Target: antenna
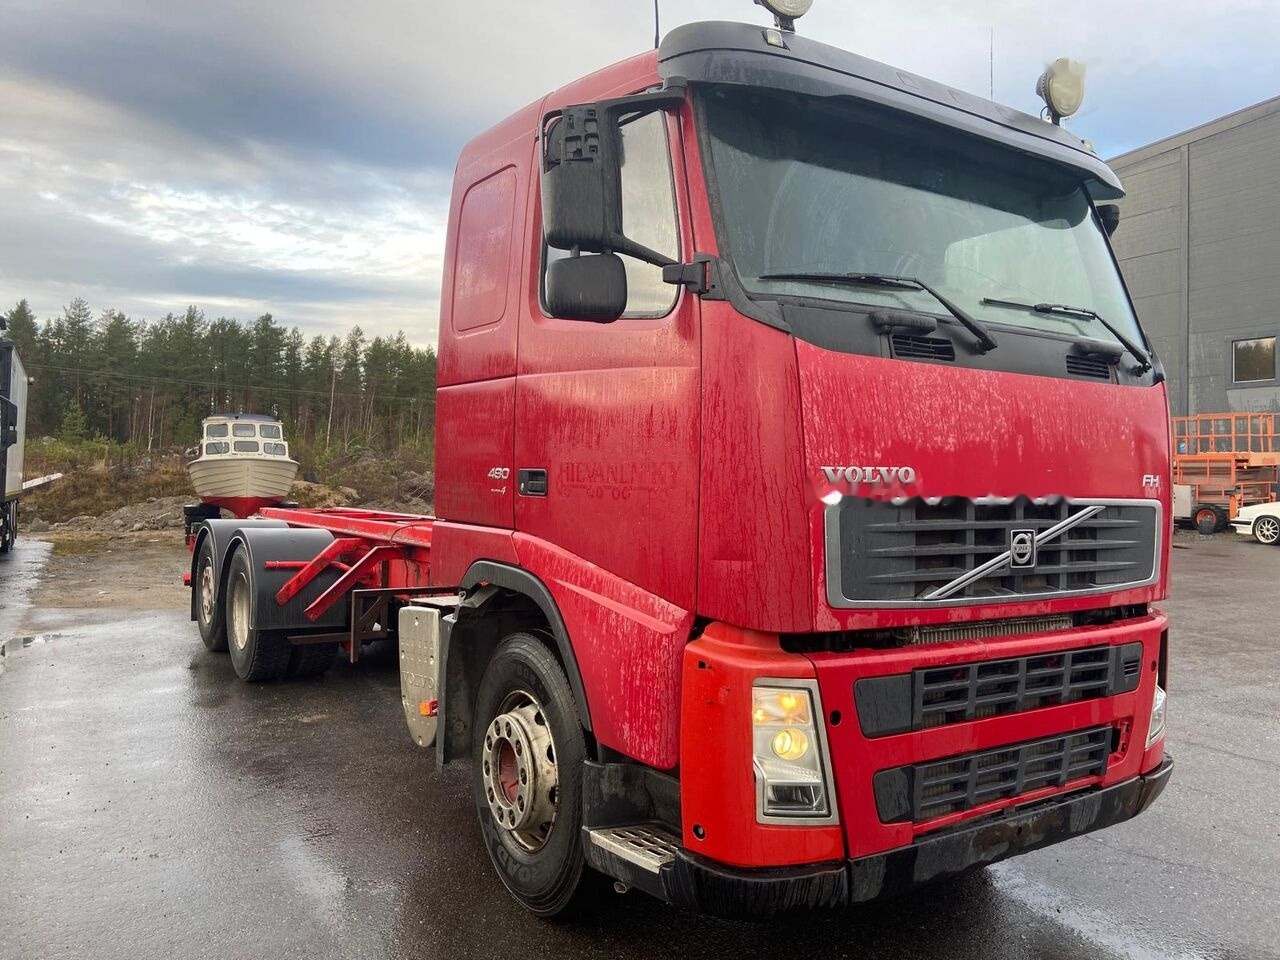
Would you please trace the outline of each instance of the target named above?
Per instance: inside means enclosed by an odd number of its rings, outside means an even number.
[[[989,99],[994,100],[994,28],[991,28],[990,33],[989,64],[989,91],[990,89]]]
[[[658,49],[660,45],[660,17],[659,4],[660,0],[654,0],[654,17],[655,21],[654,48]]]

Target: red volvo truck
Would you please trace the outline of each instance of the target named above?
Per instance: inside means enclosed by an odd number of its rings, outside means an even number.
[[[468,144],[458,163],[449,222],[439,347],[436,518],[345,510],[266,509],[255,520],[210,520],[193,530],[192,614],[210,648],[229,648],[239,675],[254,680],[317,672],[374,637],[399,641],[404,711],[413,737],[442,763],[470,760],[475,804],[492,864],[513,896],[539,915],[564,910],[588,870],[709,914],[763,916],[781,909],[858,903],[1114,824],[1141,813],[1165,786],[1173,766],[1163,747],[1168,621],[1152,604],[1165,596],[1168,575],[1170,456],[1166,393],[1107,242],[1120,182],[1087,145],[1062,127],[794,34],[786,12],[780,1],[778,28],[710,22],[675,29],[658,48],[595,73],[537,101]]]

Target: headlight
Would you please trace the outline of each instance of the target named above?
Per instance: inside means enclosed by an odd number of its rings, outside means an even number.
[[[1148,749],[1155,743],[1164,732],[1167,695],[1162,687],[1156,685],[1146,745]]]
[[[753,687],[751,723],[753,728],[753,765],[756,782],[758,819],[765,823],[777,820],[833,820],[825,742],[820,724],[822,715],[816,684],[797,681],[806,685],[796,687],[762,684]]]

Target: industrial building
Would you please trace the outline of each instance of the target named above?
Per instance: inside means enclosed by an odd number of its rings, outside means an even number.
[[[1143,324],[1167,371],[1172,411],[1174,416],[1229,411],[1280,411],[1280,381],[1276,345],[1280,332],[1280,101],[1280,96],[1110,160],[1127,190],[1113,244]]]

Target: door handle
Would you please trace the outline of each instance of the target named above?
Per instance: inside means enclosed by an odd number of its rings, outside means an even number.
[[[518,474],[518,491],[520,495],[530,497],[546,497],[548,488],[547,469],[519,469]]]

